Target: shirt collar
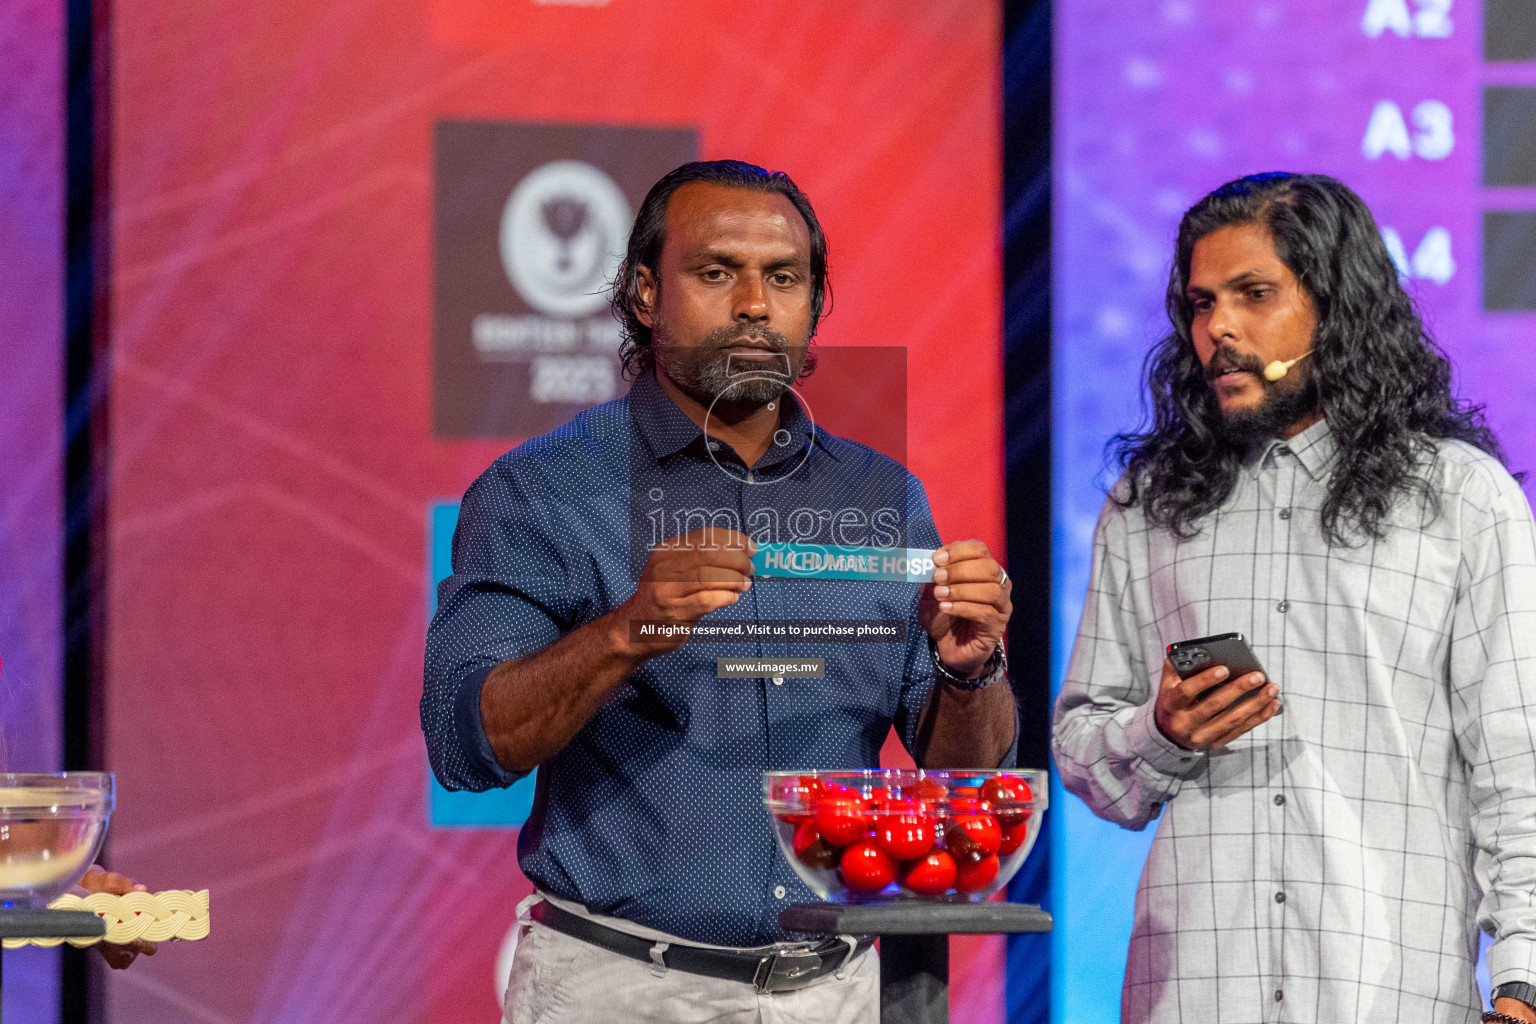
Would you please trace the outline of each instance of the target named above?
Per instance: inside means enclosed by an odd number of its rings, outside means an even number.
[[[660,460],[677,453],[690,445],[703,443],[703,431],[670,399],[657,381],[655,371],[651,370],[640,375],[632,386],[629,395],[633,419],[656,459]],[[780,430],[788,432],[792,441],[784,445],[772,444],[759,462],[760,467],[770,466],[800,452],[815,438],[820,448],[835,457],[835,453],[824,441],[825,431],[815,429],[814,423],[805,414],[800,402],[792,397],[782,403]]]
[[[674,454],[701,438],[702,432],[672,401],[664,392],[656,379],[654,371],[646,371],[637,378],[629,393],[630,405],[633,419],[641,434],[658,460]]]
[[[1336,440],[1325,417],[1289,439],[1272,439],[1267,445],[1258,461],[1259,467],[1271,463],[1273,459],[1287,453],[1293,454],[1306,472],[1314,479],[1323,479],[1327,474],[1337,450]]]

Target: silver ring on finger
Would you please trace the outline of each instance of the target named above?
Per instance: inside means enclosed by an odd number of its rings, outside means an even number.
[[[1009,580],[1009,575],[1006,569],[1002,567],[1002,575],[998,582],[999,587],[1007,584]]]

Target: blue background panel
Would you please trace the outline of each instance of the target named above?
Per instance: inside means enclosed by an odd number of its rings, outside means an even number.
[[[429,822],[436,827],[516,828],[525,823],[531,810],[537,775],[536,770],[506,789],[491,790],[483,793],[452,792],[444,788],[428,769],[427,773]],[[436,612],[438,584],[451,573],[452,542],[459,511],[459,502],[434,502],[428,508],[429,552],[428,610],[430,615]]]

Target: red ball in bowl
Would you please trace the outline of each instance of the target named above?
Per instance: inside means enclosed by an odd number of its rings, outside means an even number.
[[[1028,836],[1027,813],[1026,820],[1018,824],[1003,828],[1001,841],[998,851],[999,856],[1009,856],[1016,852],[1022,847]]]
[[[899,861],[913,860],[923,856],[932,848],[934,841],[934,829],[928,817],[917,811],[916,807],[902,807],[899,803],[888,802],[886,806],[887,812],[876,816],[876,839],[880,847],[893,858]]]
[[[953,858],[947,851],[941,849],[931,851],[923,857],[901,866],[901,884],[911,892],[924,896],[936,896],[944,894],[954,885],[957,877],[957,866]]]
[[[829,870],[838,862],[837,850],[822,837],[814,821],[805,821],[798,826],[794,835],[792,845],[794,852],[801,862],[818,869]]]
[[[817,799],[822,794],[823,786],[820,780],[810,776],[801,776],[782,780],[775,784],[773,791],[773,800],[790,805],[793,809],[780,810],[775,814],[779,819],[797,825],[813,818]]]
[[[998,852],[1003,838],[997,820],[993,815],[985,813],[959,814],[946,822],[945,835],[945,845],[961,865],[974,864]]]
[[[1034,796],[1027,782],[1022,779],[1004,776],[987,779],[981,789],[982,798],[992,805],[1000,825],[1005,829],[1020,824],[1028,818],[1029,809],[1021,806],[1007,806],[1027,803]]]
[[[921,779],[902,788],[902,793],[906,798],[932,804],[940,804],[948,799],[949,793],[945,786],[932,779]]]
[[[972,864],[959,864],[957,872],[955,887],[959,892],[968,893],[978,892],[990,885],[996,877],[1000,868],[999,858],[994,854]]]
[[[895,861],[874,842],[866,839],[849,846],[843,853],[839,862],[843,878],[849,889],[854,892],[867,894],[879,892],[895,880],[897,868]]]
[[[822,796],[816,805],[815,823],[822,837],[834,846],[847,846],[865,835],[869,825],[869,818],[865,810],[862,799],[856,796]]]

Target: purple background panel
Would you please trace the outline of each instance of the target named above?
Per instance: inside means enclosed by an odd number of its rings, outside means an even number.
[[[1079,0],[1056,7],[1055,529],[1055,667],[1060,677],[1076,629],[1089,569],[1092,530],[1103,500],[1105,441],[1136,423],[1141,401],[1140,365],[1148,346],[1167,330],[1162,304],[1177,225],[1184,210],[1217,185],[1248,173],[1277,170],[1332,173],[1363,195],[1389,240],[1399,241],[1400,269],[1434,336],[1454,361],[1458,390],[1486,408],[1517,469],[1536,467],[1536,376],[1528,357],[1536,316],[1481,312],[1481,217],[1484,209],[1536,209],[1536,189],[1482,189],[1481,90],[1485,84],[1536,84],[1536,65],[1484,65],[1480,4],[1464,0],[1168,0],[1140,3]],[[1115,1019],[1134,889],[1150,839],[1100,822],[1074,797],[1057,800],[1054,865],[1057,920],[1054,1015],[1063,1022]],[[1367,14],[1374,6],[1378,32],[1367,32]]]
[[[61,408],[63,58],[62,4],[45,0],[10,0],[0,21],[0,641],[0,770],[54,770],[60,762],[61,596]],[[58,952],[28,949],[5,953],[4,1018],[46,1024],[58,1018]]]

